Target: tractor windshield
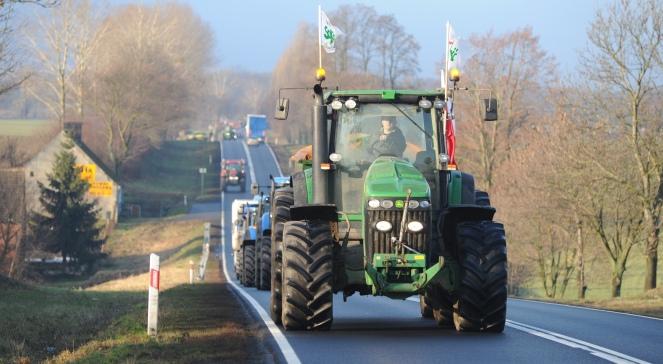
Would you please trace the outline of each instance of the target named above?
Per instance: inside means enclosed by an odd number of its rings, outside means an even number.
[[[336,191],[337,200],[343,211],[361,211],[363,182],[367,168],[378,156],[393,156],[409,161],[426,176],[432,175],[435,157],[432,122],[430,113],[414,105],[406,104],[360,104],[356,110],[338,112],[334,153],[341,154],[341,160],[336,163],[339,167],[336,178],[342,179],[336,185],[345,191]]]

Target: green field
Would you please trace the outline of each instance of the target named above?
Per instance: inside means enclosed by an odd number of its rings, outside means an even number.
[[[151,216],[172,215],[186,211],[183,201],[186,194],[189,206],[196,201],[219,200],[219,177],[220,159],[219,144],[215,142],[193,141],[167,141],[158,149],[153,149],[146,154],[141,161],[138,178],[125,182],[125,203],[141,205],[145,216]],[[198,169],[202,167],[206,168],[207,172],[204,176],[204,190],[201,194],[201,178]]]
[[[47,129],[55,124],[53,122],[48,120],[28,119],[0,119],[0,136],[30,136]]]
[[[599,251],[595,259],[586,263],[586,269],[585,273],[588,287],[586,294],[586,298],[590,300],[604,300],[610,298],[611,287],[610,284],[611,275],[610,264],[603,251]],[[636,297],[641,297],[644,293],[643,288],[644,284],[645,262],[639,246],[633,249],[627,265],[627,268],[624,274],[621,292],[623,298]],[[545,293],[542,283],[537,275],[538,272],[534,271],[528,283],[521,291],[523,296],[538,298],[545,298]],[[555,297],[566,299],[577,299],[577,291],[576,276],[575,272],[563,297]],[[663,268],[659,261],[659,267],[657,273],[657,282],[659,286],[663,286]],[[663,247],[659,247],[659,256],[663,256]],[[532,261],[534,270],[534,261]]]

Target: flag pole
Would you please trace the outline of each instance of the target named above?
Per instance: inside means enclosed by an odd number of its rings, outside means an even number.
[[[445,56],[444,75],[445,79],[443,80],[444,86],[444,95],[446,101],[448,98],[447,94],[448,92],[448,86],[449,58],[449,23],[447,20],[446,25],[445,48]]]
[[[321,28],[321,5],[319,5],[318,8],[318,39],[319,47],[318,45],[319,57],[319,68],[322,68],[322,54],[321,35],[322,37]]]
[[[446,23],[445,48],[445,58],[443,75],[444,89],[444,96],[445,106],[443,109],[443,114],[442,131],[444,143],[445,153],[449,154],[448,147],[447,132],[448,106],[448,86],[449,80],[448,75],[449,67],[448,69],[449,45],[449,20]]]

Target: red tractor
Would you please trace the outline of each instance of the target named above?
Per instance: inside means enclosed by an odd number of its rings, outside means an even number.
[[[221,163],[220,182],[220,187],[222,191],[226,191],[226,187],[229,185],[238,185],[240,188],[240,192],[245,192],[246,186],[245,164],[246,164],[244,159],[223,159]]]

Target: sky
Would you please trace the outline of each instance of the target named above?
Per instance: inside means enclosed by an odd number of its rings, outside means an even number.
[[[483,34],[489,32],[500,34],[518,29],[529,25],[540,38],[541,47],[555,57],[562,71],[569,72],[577,65],[578,52],[586,47],[586,31],[594,16],[596,9],[608,1],[592,0],[559,0],[555,1],[519,0],[426,0],[397,1],[393,0],[364,0],[357,1],[337,0],[303,1],[287,0],[271,1],[186,0],[194,9],[213,29],[217,43],[216,55],[221,67],[237,67],[248,71],[271,72],[281,54],[287,47],[299,24],[303,22],[317,23],[317,6],[321,5],[324,11],[331,12],[340,5],[360,3],[374,7],[380,14],[392,14],[421,45],[420,55],[420,77],[436,77],[439,73],[435,66],[442,59],[444,52],[444,30],[446,21],[450,21],[460,39],[460,51],[463,52],[463,38],[468,38],[472,34]]]
[[[296,32],[298,25],[304,22],[316,23],[318,4],[328,13],[342,5],[360,3],[374,7],[378,13],[394,15],[407,32],[413,35],[420,44],[419,60],[420,78],[438,78],[439,70],[436,66],[442,59],[444,53],[445,23],[450,21],[460,41],[461,61],[463,56],[463,40],[474,34],[484,34],[490,32],[497,35],[531,26],[535,35],[539,35],[542,48],[555,58],[563,74],[569,74],[578,64],[578,55],[586,46],[587,41],[586,32],[598,8],[607,4],[608,0],[411,0],[321,0],[317,1],[293,0],[177,0],[191,6],[200,17],[212,27],[216,42],[215,56],[218,66],[224,68],[237,68],[245,71],[270,73]],[[132,3],[153,3],[161,0],[107,0],[113,5]]]

